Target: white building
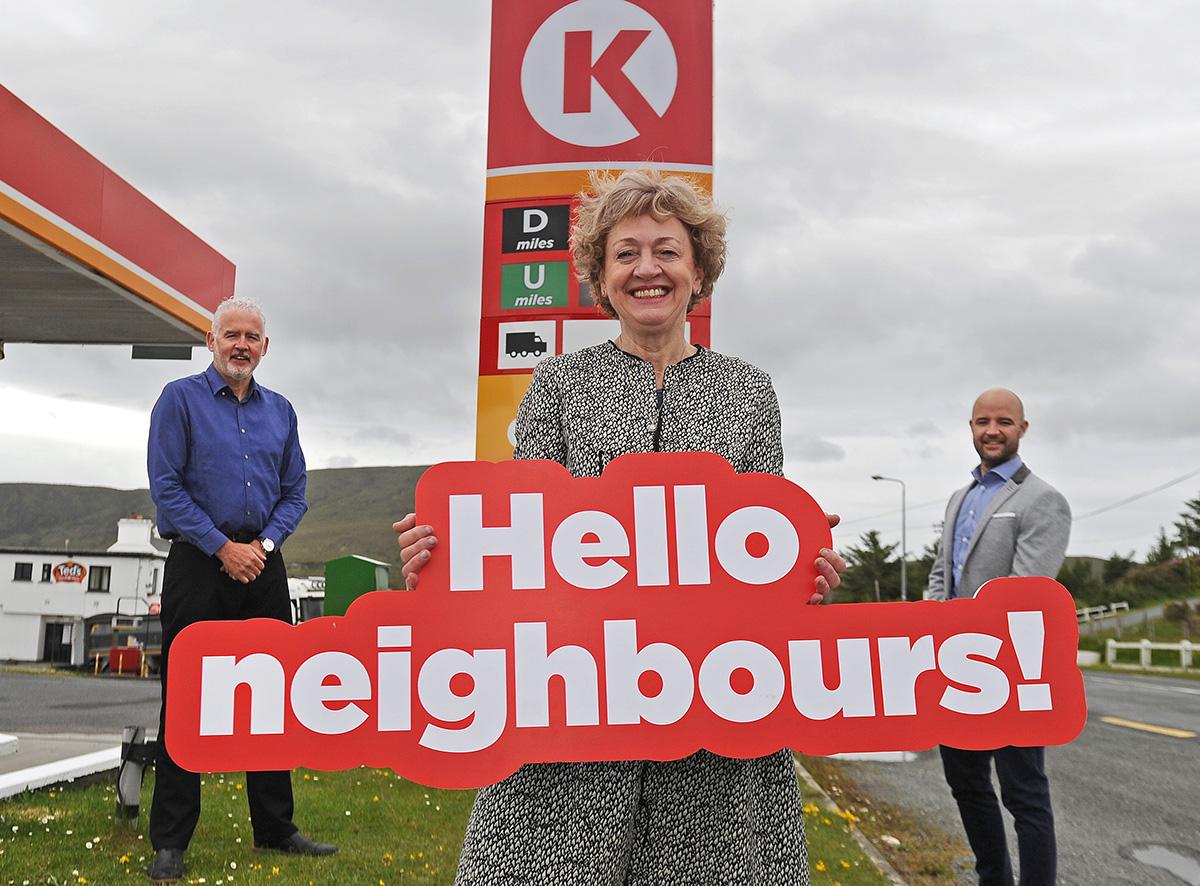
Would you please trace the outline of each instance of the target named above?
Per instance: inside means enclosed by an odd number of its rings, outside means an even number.
[[[79,664],[84,663],[84,619],[105,614],[140,615],[157,612],[168,543],[158,537],[151,520],[137,517],[119,520],[117,542],[104,551],[0,548],[0,659],[24,661],[46,661]]]
[[[293,611],[293,623],[298,623],[320,617],[323,613],[323,607],[326,581],[324,576],[310,576],[301,578],[295,578],[289,577],[288,582]]]

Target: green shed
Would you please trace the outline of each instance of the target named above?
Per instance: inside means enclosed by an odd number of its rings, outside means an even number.
[[[330,560],[325,562],[325,579],[324,616],[342,616],[355,599],[364,594],[378,590],[386,590],[389,586],[389,564],[359,555],[349,555]]]

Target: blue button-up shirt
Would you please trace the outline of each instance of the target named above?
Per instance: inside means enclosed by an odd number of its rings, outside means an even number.
[[[306,466],[298,438],[297,416],[286,398],[252,381],[245,400],[240,402],[212,365],[205,372],[171,382],[165,387],[151,414],[148,450],[148,470],[151,494],[157,508],[157,524],[163,537],[183,539],[211,556],[229,540],[248,540],[262,535],[279,545],[294,532],[306,510]]]
[[[956,596],[970,543],[979,525],[979,521],[992,498],[1013,476],[1021,467],[1023,463],[1019,455],[1015,455],[1010,459],[985,473],[981,473],[980,467],[976,466],[972,471],[975,483],[964,497],[955,520],[952,562],[953,582],[950,595]]]

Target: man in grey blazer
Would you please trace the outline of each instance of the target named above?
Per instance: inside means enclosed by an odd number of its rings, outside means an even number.
[[[1069,505],[1059,492],[1031,472],[1018,455],[1018,446],[1028,427],[1021,401],[1012,391],[991,388],[976,399],[970,423],[974,444],[981,461],[973,471],[973,482],[952,495],[948,507],[925,598],[939,600],[971,597],[990,579],[1007,576],[1056,576],[1065,557],[1071,521]],[[993,760],[1004,805],[1013,816],[1017,836],[1021,886],[1042,886],[1056,881],[1056,844],[1048,781],[1044,770],[1044,747],[1007,747],[989,751],[970,751],[941,746],[943,768],[975,857],[980,886],[1013,886],[1013,874],[1000,807],[993,788],[991,773]]]

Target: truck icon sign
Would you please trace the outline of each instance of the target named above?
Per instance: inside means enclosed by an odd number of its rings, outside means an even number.
[[[548,350],[547,342],[534,332],[530,331],[512,332],[505,334],[505,349],[509,357],[528,357],[531,353],[535,356],[540,356]]]

